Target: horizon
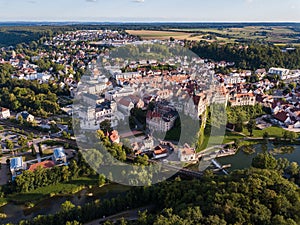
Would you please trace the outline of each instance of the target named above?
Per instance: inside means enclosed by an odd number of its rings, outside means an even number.
[[[0,19],[0,24],[21,23],[63,23],[84,24],[135,24],[150,24],[154,23],[163,24],[170,24],[168,23],[175,24],[300,24],[300,21],[158,21],[160,20],[154,21],[102,21],[94,21],[72,20],[23,20],[19,20],[1,21]]]
[[[300,22],[300,17],[298,13],[300,9],[300,2],[295,0],[288,0],[284,1],[278,0],[229,0],[225,1],[221,0],[204,1],[192,0],[187,1],[181,0],[116,0],[112,1],[96,0],[67,0],[61,1],[55,0],[51,1],[33,0],[27,0],[23,1],[19,0],[12,1],[6,0],[0,0],[2,6],[0,10],[1,17],[0,22],[16,22],[20,21],[37,22],[45,21],[52,22],[58,22],[62,21],[69,22],[148,22],[244,22]]]

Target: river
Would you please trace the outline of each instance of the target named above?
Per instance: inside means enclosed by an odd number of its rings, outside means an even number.
[[[131,188],[130,187],[117,184],[110,184],[102,187],[97,187],[90,189],[85,189],[71,196],[55,196],[44,200],[40,202],[34,207],[29,209],[22,205],[17,205],[13,203],[10,203],[0,208],[0,212],[7,215],[6,219],[1,220],[1,224],[12,223],[17,223],[21,220],[26,219],[32,219],[38,215],[42,215],[53,214],[59,211],[61,204],[68,200],[77,206],[79,205],[81,206],[85,204],[96,200],[97,199],[102,199],[114,197],[127,191]],[[93,193],[92,197],[87,196],[87,193]]]
[[[232,166],[231,168],[227,169],[229,172],[234,170],[241,169],[249,168],[251,166],[252,160],[256,155],[263,152],[263,148],[262,145],[264,144],[256,144],[252,146],[254,147],[256,151],[255,153],[250,155],[245,153],[241,150],[236,154],[232,156],[225,157],[217,159],[217,161],[224,165],[231,164]],[[273,156],[277,159],[282,158],[286,158],[291,162],[297,162],[300,166],[300,145],[290,145],[293,146],[295,150],[292,153],[288,154],[289,153],[283,154],[277,154]],[[279,145],[274,146],[274,144],[270,143],[268,143],[267,147],[269,151],[275,148],[281,147],[280,145],[278,146]]]
[[[70,196],[55,196],[42,201],[33,207],[34,208],[29,209],[22,205],[18,205],[10,203],[0,208],[0,212],[6,214],[7,218],[1,221],[2,224],[9,223],[17,223],[23,219],[31,219],[38,215],[42,215],[53,214],[59,211],[62,203],[68,200],[77,205],[83,205],[94,200],[107,198],[114,197],[125,192],[132,187],[125,186],[118,184],[110,184],[105,186],[88,189],[83,190],[74,195]],[[234,155],[217,159],[217,161],[224,165],[231,163],[232,167],[226,170],[230,171],[241,169],[249,168],[251,166],[252,160],[257,154],[263,152],[262,144],[256,144],[252,146],[257,150],[254,154],[249,155],[241,151]],[[274,155],[276,159],[281,158],[286,158],[292,162],[297,162],[300,166],[300,145],[294,145],[295,150],[290,154],[280,154]],[[268,151],[281,146],[274,146],[271,142],[267,145]],[[87,193],[93,193],[92,197],[87,196]]]

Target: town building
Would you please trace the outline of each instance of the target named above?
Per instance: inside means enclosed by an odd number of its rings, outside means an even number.
[[[167,149],[162,147],[163,146],[157,146],[154,150],[153,155],[153,159],[159,159],[164,158],[168,156],[168,151]]]
[[[247,106],[245,105],[254,106],[256,103],[256,98],[254,94],[253,93],[237,94],[235,93],[231,95],[230,98],[229,102],[231,103],[231,106]]]
[[[119,144],[120,142],[120,137],[117,130],[113,130],[109,135],[108,133],[109,138],[112,143],[116,143]]]
[[[30,114],[26,111],[25,111],[18,113],[16,116],[16,120],[19,120],[20,117],[22,117],[24,121],[29,122],[33,122],[34,120],[34,116]]]
[[[82,99],[83,103],[84,103],[91,106],[95,106],[102,103],[103,101],[104,103],[104,99],[99,97],[99,96],[93,94],[85,93],[83,94],[82,95]]]
[[[290,72],[290,70],[289,69],[279,68],[275,68],[273,67],[269,69],[268,73],[271,75],[277,75],[279,76],[281,80],[283,80],[287,79]]]
[[[6,119],[10,118],[10,110],[6,108],[0,107],[0,119]]]
[[[63,149],[64,148],[56,148],[55,150],[54,148],[53,156],[53,160],[56,165],[64,164],[67,163],[67,158],[65,153]]]
[[[178,116],[177,112],[175,111],[170,111],[164,114],[160,114],[160,113],[154,111],[154,112],[149,111],[146,118],[147,124],[151,132],[158,131],[162,132],[166,132],[172,129]]]
[[[288,113],[283,110],[281,110],[275,114],[274,117],[276,121],[279,125],[288,127],[292,122],[291,118],[290,117],[289,113]]]
[[[181,162],[187,162],[196,160],[196,152],[194,148],[192,148],[187,144],[185,144],[183,148],[179,148],[178,153],[178,157]]]
[[[12,158],[10,161],[10,169],[12,176],[12,180],[13,180],[19,175],[21,175],[24,170],[24,165],[22,157],[15,157],[17,158]]]

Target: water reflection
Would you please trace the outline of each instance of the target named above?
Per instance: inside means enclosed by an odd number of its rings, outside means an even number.
[[[235,155],[217,159],[221,164],[225,165],[226,164],[230,164],[233,166],[229,169],[229,171],[248,168],[251,166],[252,160],[257,154],[262,153],[266,151],[270,151],[274,149],[274,148],[278,148],[282,146],[283,145],[275,145],[272,143],[268,143],[267,145],[265,144],[257,144],[253,145],[254,150],[255,148],[255,153],[250,155],[246,153],[245,153],[241,150]],[[294,149],[295,150],[291,153],[281,154],[275,154],[274,156],[276,159],[281,158],[286,158],[291,162],[297,162],[300,166],[300,145],[293,145]]]
[[[21,220],[28,219],[32,219],[38,215],[42,215],[53,214],[59,211],[61,204],[68,200],[77,206],[81,206],[87,203],[94,201],[97,199],[103,200],[102,199],[115,197],[129,190],[131,188],[129,187],[117,184],[112,184],[101,187],[97,187],[90,189],[85,189],[71,196],[61,195],[63,196],[55,196],[48,199],[44,200],[39,203],[34,207],[29,209],[22,205],[17,205],[10,203],[0,208],[0,212],[6,214],[8,218],[1,220],[1,224],[10,223],[17,223]],[[87,193],[93,193],[92,197],[88,196]]]

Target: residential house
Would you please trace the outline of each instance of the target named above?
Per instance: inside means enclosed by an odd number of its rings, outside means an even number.
[[[0,119],[6,119],[10,117],[10,110],[6,108],[0,107]]]
[[[154,150],[153,155],[153,159],[159,159],[164,158],[168,156],[168,150],[159,145],[160,146],[157,146]]]
[[[296,129],[300,129],[300,121],[297,121],[294,125],[295,130]]]
[[[282,126],[289,126],[292,122],[292,121],[289,114],[283,110],[280,111],[274,115],[274,117],[278,124]]]
[[[63,164],[67,163],[67,158],[65,153],[63,149],[64,148],[58,148],[54,149],[53,155],[52,158],[53,156],[53,162],[54,160],[55,164]]]
[[[109,138],[112,143],[116,143],[119,144],[120,142],[120,137],[117,130],[113,130],[109,135],[108,133]]]
[[[20,117],[22,117],[24,121],[29,122],[33,122],[34,120],[34,116],[30,114],[26,111],[25,111],[18,113],[16,116],[16,120],[19,120]]]
[[[184,147],[179,149],[178,152],[178,157],[181,162],[185,162],[192,161],[196,160],[196,152],[194,148],[192,148],[187,144],[185,144]]]
[[[21,175],[24,170],[24,166],[23,159],[22,157],[15,157],[17,158],[12,158],[10,161],[10,169],[12,176],[12,180],[13,180],[19,175]]]

